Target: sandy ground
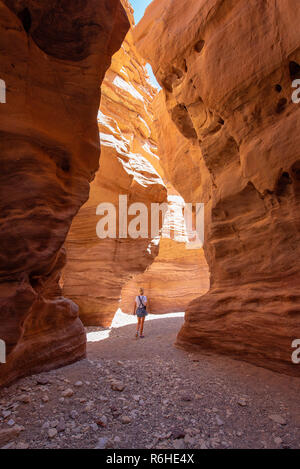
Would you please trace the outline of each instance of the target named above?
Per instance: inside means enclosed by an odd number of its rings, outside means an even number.
[[[87,359],[51,372],[25,378],[10,387],[0,391],[0,443],[3,448],[200,448],[300,448],[300,379],[282,375],[241,362],[219,356],[185,352],[173,346],[178,331],[183,321],[183,314],[148,317],[146,321],[144,339],[135,339],[135,318],[119,313],[110,329],[87,328],[88,348]],[[5,431],[13,433],[14,428],[17,435],[4,444]]]

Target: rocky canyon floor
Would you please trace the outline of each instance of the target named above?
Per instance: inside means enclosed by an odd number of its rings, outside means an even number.
[[[4,448],[131,448],[179,449],[184,448],[300,448],[300,379],[281,375],[267,370],[219,356],[187,352],[174,348],[173,344],[183,320],[183,313],[147,318],[144,339],[135,339],[134,317],[121,314],[114,321],[112,329],[87,328],[88,346],[87,359],[53,371],[25,378],[0,391],[0,446]]]

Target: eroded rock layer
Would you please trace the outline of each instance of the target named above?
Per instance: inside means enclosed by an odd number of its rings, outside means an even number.
[[[0,177],[1,196],[0,261],[0,338],[6,342],[6,364],[0,364],[0,386],[22,375],[72,362],[85,354],[85,335],[83,326],[78,316],[78,307],[71,301],[63,297],[58,283],[61,270],[65,263],[65,251],[62,247],[73,218],[80,207],[88,198],[89,184],[98,168],[100,147],[97,121],[100,93],[100,85],[114,53],[118,50],[129,27],[128,19],[119,0],[55,1],[39,2],[35,0],[1,0],[0,5],[0,24],[1,78],[6,83],[6,104],[1,104],[0,145],[1,164]]]
[[[168,194],[168,211],[165,216],[159,248],[159,254],[145,272],[133,278],[122,288],[122,295],[121,308],[123,312],[133,313],[134,299],[139,293],[139,288],[143,287],[148,299],[147,309],[150,314],[158,314],[183,312],[192,300],[206,293],[209,287],[209,272],[203,249],[199,248],[194,249],[191,241],[193,234],[187,232],[186,224],[184,218],[184,201],[169,183],[167,184]]]
[[[187,309],[186,322],[178,336],[177,344],[188,348],[196,347],[225,353],[276,370],[299,375],[300,368],[291,362],[291,342],[300,336],[300,239],[299,235],[300,155],[300,106],[292,102],[292,81],[300,76],[300,38],[298,32],[300,13],[292,1],[275,2],[235,0],[201,0],[194,2],[187,0],[153,0],[135,31],[136,44],[143,57],[150,62],[155,74],[164,89],[164,95],[157,98],[156,107],[159,113],[160,152],[164,154],[162,161],[167,177],[187,202],[206,202],[205,251],[211,275],[210,291],[202,297],[194,300]]]
[[[91,185],[90,198],[80,211],[74,220],[66,244],[68,256],[68,262],[63,275],[63,293],[78,304],[80,317],[85,325],[109,326],[119,305],[122,287],[131,277],[144,271],[153,261],[158,253],[158,243],[151,238],[151,203],[163,203],[166,199],[166,189],[158,171],[161,172],[155,139],[152,133],[153,114],[152,109],[152,102],[156,93],[149,82],[144,61],[135,50],[130,30],[120,50],[115,56],[103,82],[101,104],[98,116],[98,122],[101,139],[101,154],[100,169]],[[148,222],[149,231],[144,238],[133,239],[130,237],[122,238],[119,232],[119,195],[127,195],[128,207],[135,202],[145,204],[149,214]],[[96,232],[96,225],[103,218],[95,213],[100,203],[112,203],[117,210],[116,239],[99,239]],[[133,23],[129,2],[123,2]],[[128,226],[134,216],[126,216]]]

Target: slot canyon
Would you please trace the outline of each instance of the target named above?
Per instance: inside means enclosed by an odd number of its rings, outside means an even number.
[[[0,255],[0,449],[184,449],[271,448],[300,448],[300,214],[300,104],[296,88],[300,86],[300,11],[291,0],[48,0],[0,0],[0,184],[1,190]],[[144,330],[137,331],[138,295],[142,288],[147,300]]]

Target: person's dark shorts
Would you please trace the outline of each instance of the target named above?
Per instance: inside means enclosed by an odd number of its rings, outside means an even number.
[[[146,317],[147,315],[148,314],[146,309],[137,309],[137,313],[136,311],[137,317],[142,318]]]

